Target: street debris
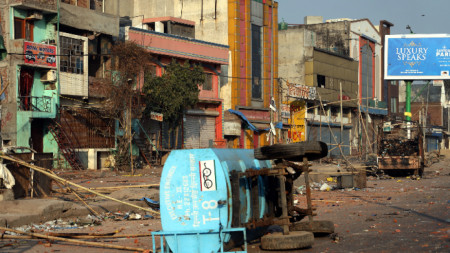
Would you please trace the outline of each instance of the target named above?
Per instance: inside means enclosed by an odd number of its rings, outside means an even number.
[[[330,191],[332,188],[327,184],[325,183],[324,182],[320,188],[320,191]]]
[[[0,180],[7,189],[12,189],[12,188],[15,184],[15,180],[12,174],[3,163],[0,163]]]
[[[76,244],[77,245],[95,246],[96,247],[109,248],[126,250],[135,251],[139,251],[141,252],[148,251],[147,249],[130,247],[117,245],[103,243],[91,242],[84,241],[54,236],[31,232],[26,232],[18,230],[2,227],[0,227],[0,230],[11,232],[18,234],[22,234],[30,236],[49,240],[62,241]],[[47,245],[50,246],[52,245]]]
[[[97,192],[90,189],[74,183],[70,181],[64,179],[58,176],[53,173],[48,172],[46,169],[33,165],[11,157],[6,155],[0,155],[0,158],[4,158],[3,159],[12,161],[18,164],[22,165],[46,175],[53,179],[58,181],[84,190],[97,195],[101,197],[134,207],[146,211],[159,215],[159,212],[155,211],[151,209],[145,208],[126,202],[119,200],[116,199],[111,197]]]

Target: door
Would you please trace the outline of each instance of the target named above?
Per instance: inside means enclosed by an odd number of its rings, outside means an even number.
[[[32,120],[31,127],[31,131],[30,148],[34,149],[37,153],[43,153],[43,139],[44,133],[43,135],[44,125],[44,120],[42,119],[36,119],[36,118]]]

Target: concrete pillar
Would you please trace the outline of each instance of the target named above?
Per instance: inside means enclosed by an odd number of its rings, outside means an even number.
[[[155,22],[155,31],[157,32],[164,33],[164,24],[161,22]]]
[[[88,169],[95,170],[97,170],[97,153],[96,149],[88,149]]]

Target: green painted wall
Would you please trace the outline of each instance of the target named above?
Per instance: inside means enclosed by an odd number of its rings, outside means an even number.
[[[44,41],[48,38],[46,38],[47,31],[46,33],[47,27],[46,20],[43,18],[42,20],[38,20],[34,21],[33,37],[33,41],[39,43]]]
[[[29,143],[29,139],[31,136],[31,125],[30,120],[32,113],[31,111],[18,111],[17,114],[17,146],[28,147],[30,147]]]

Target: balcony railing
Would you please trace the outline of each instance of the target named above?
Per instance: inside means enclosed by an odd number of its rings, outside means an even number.
[[[18,101],[19,105],[19,110],[24,111],[29,111],[46,112],[50,113],[52,110],[52,97],[48,96],[37,97],[33,96],[20,96]]]

